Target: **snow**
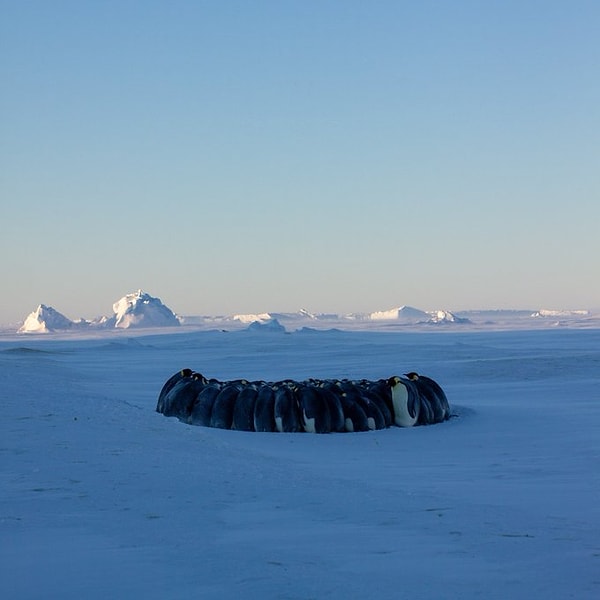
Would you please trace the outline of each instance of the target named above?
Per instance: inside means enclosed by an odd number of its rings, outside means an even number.
[[[419,331],[299,331],[265,337],[239,331],[123,330],[0,338],[0,375],[3,416],[0,425],[0,527],[0,597],[19,599],[46,597],[69,599],[297,598],[462,599],[597,598],[600,590],[600,328],[550,328],[514,331],[430,330]],[[155,412],[157,394],[167,377],[185,366],[222,380],[327,377],[381,378],[414,370],[435,378],[446,390],[456,417],[440,425],[362,433],[326,434],[247,433],[189,426]]]

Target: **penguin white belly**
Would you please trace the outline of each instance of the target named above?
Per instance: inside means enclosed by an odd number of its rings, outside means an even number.
[[[408,410],[408,388],[400,382],[392,387],[392,401],[394,409],[394,421],[397,426],[404,427],[413,427],[417,421],[417,417],[411,417]]]
[[[306,411],[303,411],[303,424],[304,430],[308,433],[316,433],[315,420],[315,418],[307,418]]]

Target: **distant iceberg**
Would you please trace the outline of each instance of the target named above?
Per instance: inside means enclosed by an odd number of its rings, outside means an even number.
[[[425,321],[429,318],[429,315],[424,311],[408,306],[403,306],[394,308],[388,310],[372,312],[368,315],[371,320],[397,320],[414,322]]]
[[[271,315],[268,313],[262,313],[258,314],[236,314],[232,316],[232,320],[247,324],[257,322],[266,322],[271,320]]]
[[[285,333],[286,331],[285,327],[279,323],[278,319],[271,319],[266,321],[254,321],[247,327],[246,331],[261,332],[276,332]]]
[[[48,333],[56,331],[67,330],[71,329],[75,327],[75,323],[56,310],[52,307],[40,304],[37,309],[28,315],[23,324],[18,330],[18,333]]]
[[[409,306],[402,306],[387,310],[374,312],[369,314],[368,318],[374,321],[395,320],[407,324],[416,324],[427,323],[431,324],[454,323],[470,323],[469,318],[459,317],[447,310],[425,311]]]
[[[436,324],[451,323],[471,323],[470,319],[463,317],[459,317],[453,313],[449,311],[445,310],[438,310],[431,313],[428,322]]]
[[[72,321],[53,308],[42,304],[25,319],[22,326],[18,329],[18,333],[46,333],[75,330],[79,331],[90,329],[165,327],[180,326],[180,320],[173,312],[158,299],[138,289],[135,293],[128,294],[113,304],[114,314],[110,317],[99,317],[91,321],[83,319]]]
[[[99,316],[91,320],[83,319],[71,320],[50,306],[41,304],[19,324],[12,324],[6,331],[22,333],[41,334],[53,332],[83,332],[121,329],[166,328],[177,326],[228,329],[242,329],[275,331],[279,327],[288,332],[308,325],[312,328],[322,330],[324,326],[342,329],[430,329],[434,327],[447,328],[466,325],[500,328],[530,327],[535,321],[537,326],[563,325],[570,327],[597,327],[600,320],[600,314],[594,310],[505,309],[463,310],[458,313],[443,309],[437,310],[424,310],[405,305],[377,311],[338,314],[314,312],[303,308],[294,312],[263,312],[197,316],[193,315],[183,317],[175,313],[158,298],[139,289],[135,292],[127,294],[113,304],[113,313],[109,316]]]
[[[113,304],[114,316],[114,327],[119,328],[162,327],[180,326],[180,322],[175,314],[157,298],[151,296],[140,289],[134,293],[128,294]]]
[[[535,318],[546,317],[554,318],[559,317],[574,317],[589,316],[591,311],[585,310],[557,310],[541,309],[541,310],[534,312],[531,316]]]

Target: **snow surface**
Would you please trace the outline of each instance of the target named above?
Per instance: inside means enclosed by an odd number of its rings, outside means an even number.
[[[598,598],[600,587],[600,329],[580,329],[498,332],[362,332],[302,330],[292,333],[255,334],[250,331],[179,331],[163,334],[114,330],[86,338],[70,335],[0,339],[0,374],[3,415],[0,425],[0,565],[0,597],[81,599],[286,598],[471,599]],[[349,434],[261,434],[193,427],[154,412],[158,393],[167,377],[186,366],[223,380],[235,378],[382,377],[414,370],[434,377],[445,388],[456,417],[440,425]]]

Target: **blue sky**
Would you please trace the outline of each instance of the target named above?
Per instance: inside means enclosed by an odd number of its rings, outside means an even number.
[[[599,306],[600,210],[600,4],[596,2],[348,2],[120,1],[116,2],[0,2],[0,128],[0,280],[3,288],[0,323],[16,322],[41,303],[50,304],[71,318],[112,313],[112,302],[139,287],[158,297],[180,314],[222,314],[271,310],[369,311],[407,304],[425,309],[512,308],[591,308]]]

